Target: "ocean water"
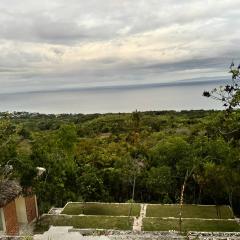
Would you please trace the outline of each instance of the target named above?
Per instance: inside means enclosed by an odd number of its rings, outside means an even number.
[[[131,112],[135,110],[143,111],[156,110],[181,110],[204,109],[222,109],[221,103],[202,96],[203,90],[210,90],[216,87],[216,83],[191,83],[187,84],[156,85],[140,86],[106,87],[101,88],[75,89],[52,91],[44,91],[20,93],[0,94],[0,111],[23,111],[47,113],[96,113],[119,112]]]

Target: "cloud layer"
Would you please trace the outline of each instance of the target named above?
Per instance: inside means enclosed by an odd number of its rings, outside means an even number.
[[[240,50],[238,46],[240,41],[240,17],[240,0],[210,0],[206,1],[192,0],[103,0],[53,0],[49,1],[23,0],[0,0],[0,52],[0,93],[9,92],[73,88],[78,87],[157,83],[199,78],[223,78],[227,76],[227,67],[232,59],[239,60]]]

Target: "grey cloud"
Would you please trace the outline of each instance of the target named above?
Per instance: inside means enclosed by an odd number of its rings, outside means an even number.
[[[24,20],[18,22],[17,19],[13,19],[10,21],[6,21],[2,24],[4,27],[0,29],[0,37],[3,39],[14,40],[18,40],[28,42],[38,42],[55,43],[59,43],[63,44],[68,42],[73,43],[77,41],[95,40],[105,38],[107,34],[112,34],[102,31],[104,30],[104,26],[97,28],[92,28],[90,32],[86,27],[79,25],[75,22],[69,21],[59,21],[53,20],[48,17],[44,16],[40,16],[36,18],[30,16],[30,17]]]
[[[0,30],[0,38],[25,41],[34,41],[56,43],[66,44],[67,43],[73,43],[81,41],[93,41],[118,37],[122,35],[129,35],[162,28],[176,24],[182,24],[191,23],[195,21],[202,21],[213,18],[225,18],[229,19],[229,15],[236,11],[235,7],[238,1],[234,0],[230,4],[226,1],[222,1],[212,7],[210,0],[207,4],[199,4],[199,1],[161,1],[155,0],[141,1],[137,0],[127,1],[107,0],[103,2],[98,0],[82,1],[69,1],[66,5],[66,1],[52,1],[52,6],[47,8],[48,4],[32,4],[28,1],[22,1],[30,4],[24,7],[19,1],[15,1],[11,11],[9,11],[7,1],[3,0],[0,6],[3,15],[0,19],[0,22],[3,27]],[[129,30],[124,32],[127,26]]]
[[[150,70],[154,69],[157,71],[173,71],[182,70],[182,71],[186,70],[199,69],[216,68],[220,68],[224,69],[225,68],[227,69],[233,58],[225,57],[218,58],[220,57],[217,58],[211,58],[195,59],[183,60],[183,61],[167,63],[156,63],[148,65],[142,66],[143,69],[150,69]]]
[[[40,1],[26,0],[11,0],[11,8],[8,0],[0,0],[0,7],[1,14],[0,19],[0,84],[4,83],[4,89],[17,89],[24,88],[23,82],[30,88],[48,88],[82,85],[132,83],[171,81],[178,79],[195,78],[199,75],[216,71],[217,76],[226,70],[232,58],[238,60],[240,53],[238,46],[240,38],[240,31],[238,27],[240,20],[239,16],[240,12],[238,8],[240,0],[205,1],[193,0],[91,0],[86,1],[82,0],[53,0],[49,1],[45,0]],[[89,55],[93,54],[92,58],[88,59],[87,48],[84,56],[75,56],[75,62],[68,62],[72,57],[62,60],[69,51],[74,53],[74,47],[79,48],[87,46],[91,48],[90,44],[97,44],[96,57],[89,49]],[[98,55],[98,50],[109,53],[103,56]],[[122,48],[129,45],[129,49],[123,52]],[[169,52],[174,52],[171,57],[168,57]],[[195,73],[187,73],[194,69]],[[135,52],[131,50],[136,47]]]

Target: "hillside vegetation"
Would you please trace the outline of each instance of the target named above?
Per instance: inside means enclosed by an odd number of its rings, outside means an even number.
[[[240,190],[240,153],[239,149],[240,141],[240,111],[235,111],[226,116],[225,112],[211,111],[184,111],[180,112],[170,111],[157,112],[141,112],[110,114],[92,114],[88,115],[78,114],[47,115],[22,112],[0,114],[0,165],[12,165],[14,170],[11,178],[18,177],[25,188],[32,186],[39,199],[40,210],[44,212],[52,206],[61,207],[69,201],[127,202],[134,198],[134,202],[163,203],[179,203],[181,187],[187,172],[192,173],[187,182],[184,197],[184,203],[198,204],[231,205],[238,216],[240,212],[239,208]],[[36,167],[43,167],[47,169],[41,177],[36,178]]]

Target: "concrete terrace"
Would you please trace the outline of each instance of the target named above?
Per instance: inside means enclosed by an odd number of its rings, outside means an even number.
[[[63,227],[64,231],[69,231],[77,230],[83,235],[97,235],[106,236],[113,235],[110,239],[118,239],[116,232],[125,232],[125,237],[128,235],[127,239],[136,239],[132,236],[141,236],[144,240],[148,233],[155,236],[157,240],[164,233],[173,233],[179,236],[175,239],[181,239],[179,234],[176,233],[179,231],[179,205],[169,204],[140,204],[136,203],[132,204],[128,203],[97,203],[69,202],[62,208],[58,209],[54,208],[50,210],[48,214],[43,215],[36,228],[36,232],[43,232],[48,230],[50,226],[57,227]],[[230,206],[198,205],[184,205],[182,215],[182,229],[185,234],[189,232],[206,232],[210,233],[215,232],[230,232],[228,233],[240,232],[240,226],[238,222],[234,217]]]

